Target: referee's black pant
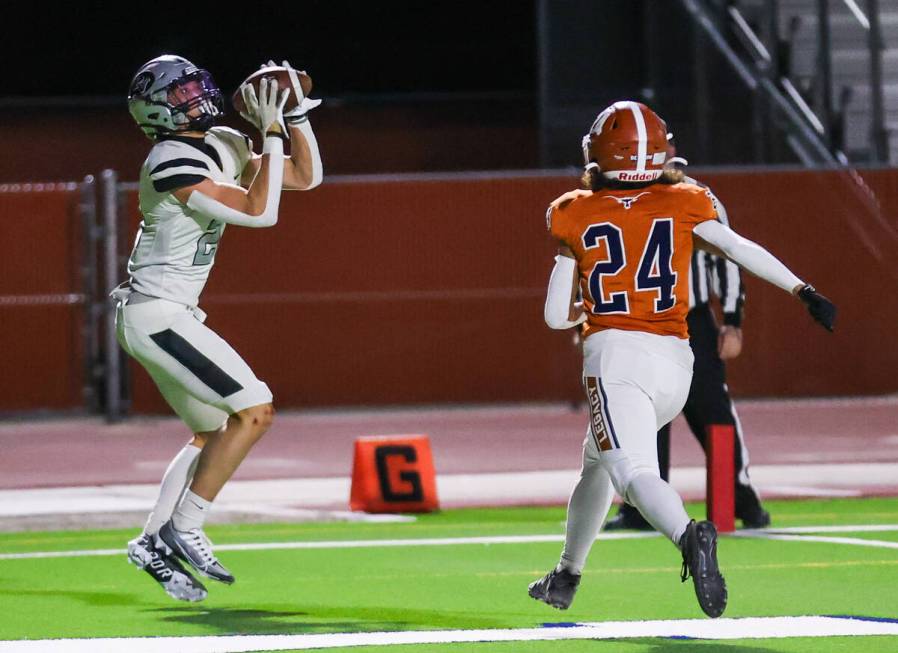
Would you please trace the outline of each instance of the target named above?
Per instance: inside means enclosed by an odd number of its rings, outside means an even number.
[[[742,430],[726,382],[725,364],[718,354],[718,325],[710,307],[706,303],[689,311],[687,318],[691,347],[695,357],[693,377],[688,397],[682,412],[693,434],[707,454],[706,428],[713,424],[733,426],[736,437],[734,444],[735,482],[735,512],[738,517],[760,506],[759,498],[748,477],[748,452],[745,446]],[[670,459],[670,423],[658,431],[658,455],[661,478],[669,481]]]

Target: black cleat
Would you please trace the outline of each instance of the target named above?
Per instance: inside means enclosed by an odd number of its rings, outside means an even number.
[[[554,569],[540,579],[531,583],[528,587],[529,596],[537,600],[542,601],[555,608],[563,610],[567,609],[572,602],[581,579],[581,575],[575,575],[564,569],[560,570]]]
[[[197,528],[186,531],[180,531],[174,528],[173,522],[169,519],[161,528],[157,536],[157,546],[160,542],[171,550],[174,555],[190,565],[199,573],[214,580],[227,584],[232,584],[236,578],[217,560],[212,550],[212,544],[201,528]]]
[[[736,516],[741,519],[743,527],[747,529],[759,529],[768,527],[771,523],[771,519],[770,514],[759,505],[754,509],[741,511],[737,512]]]
[[[720,573],[717,560],[717,532],[714,524],[709,521],[702,521],[697,523],[692,520],[680,540],[680,546],[683,556],[683,565],[681,575],[682,583],[692,576],[696,595],[700,606],[707,616],[714,618],[722,616],[727,604],[727,592],[724,579]]]
[[[166,555],[157,549],[148,535],[143,534],[128,543],[128,558],[131,563],[148,573],[162,588],[171,597],[181,601],[196,602],[204,600],[207,596],[207,589],[188,572],[183,567],[176,558]]]
[[[653,526],[647,522],[640,512],[634,507],[628,504],[624,503],[620,507],[616,516],[604,525],[603,530],[607,531],[622,530],[633,530],[650,531],[654,530]]]
[[[737,483],[736,492],[736,503],[735,516],[742,521],[743,527],[749,529],[767,528],[771,522],[770,514],[762,507],[759,497],[752,487],[739,485]]]

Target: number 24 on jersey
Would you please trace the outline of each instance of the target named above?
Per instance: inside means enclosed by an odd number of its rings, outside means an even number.
[[[581,236],[584,248],[588,250],[605,245],[607,253],[606,259],[595,264],[589,276],[588,287],[594,302],[593,313],[601,315],[608,314],[629,314],[630,302],[627,291],[606,292],[603,286],[603,279],[618,276],[627,266],[623,232],[619,227],[608,221],[589,225]],[[672,267],[673,247],[673,218],[661,218],[654,220],[635,274],[635,292],[655,292],[654,311],[659,313],[672,309],[676,302],[674,291],[678,276]]]

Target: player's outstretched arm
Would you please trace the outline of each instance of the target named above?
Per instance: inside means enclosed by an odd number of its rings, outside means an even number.
[[[284,158],[283,189],[288,190],[309,190],[318,186],[323,178],[323,167],[317,141],[308,118],[308,112],[322,103],[320,99],[312,99],[305,97],[297,72],[286,60],[281,64],[291,74],[292,90],[298,101],[296,107],[284,113],[280,124],[286,131],[291,141],[291,155]],[[239,88],[248,111],[241,114],[248,121],[258,127],[253,110],[259,103],[252,85],[247,84]],[[254,156],[248,163],[241,177],[241,182],[245,187],[249,185],[257,173],[260,165],[260,157]],[[261,67],[275,67],[274,61],[269,61]]]
[[[583,310],[582,304],[576,302],[577,286],[577,271],[576,262],[571,251],[566,247],[559,247],[559,254],[555,257],[556,263],[550,276],[544,313],[545,322],[552,329],[565,329],[573,327],[586,320],[586,316]]]
[[[308,118],[308,112],[321,104],[321,100],[307,98],[304,93],[297,72],[285,59],[281,64],[289,71],[293,89],[298,101],[297,106],[284,114],[291,141],[291,157],[285,163],[284,188],[308,190],[319,185],[323,178],[323,167],[316,139]]]
[[[270,85],[263,79],[260,89],[263,99],[257,108],[260,127],[265,136],[259,170],[248,189],[205,179],[200,183],[173,191],[174,196],[189,208],[205,216],[230,224],[252,227],[272,227],[277,221],[284,169],[282,165],[272,165],[271,161],[280,162],[283,158],[283,137],[279,123],[289,91],[285,90],[279,96],[276,82]]]
[[[310,190],[320,185],[323,179],[323,167],[316,138],[309,121],[306,119],[301,122],[287,122],[291,140],[291,155],[284,161],[284,177],[283,186],[285,190]]]
[[[720,222],[711,220],[701,223],[694,228],[693,232],[697,239],[697,246],[725,256],[746,270],[796,296],[806,305],[812,317],[827,330],[833,330],[836,313],[836,308],[828,299],[816,292],[814,288],[800,279],[780,261],[760,245],[742,237]]]

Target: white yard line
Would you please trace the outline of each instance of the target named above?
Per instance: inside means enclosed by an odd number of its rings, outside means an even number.
[[[215,551],[247,551],[270,550],[370,548],[391,547],[477,545],[562,542],[565,536],[557,534],[539,535],[497,536],[442,538],[425,538],[315,541],[305,541],[233,544],[215,545]],[[86,550],[16,553],[0,553],[0,561],[5,560],[104,556],[124,555],[125,549],[96,549]],[[600,533],[599,540],[643,539],[659,537],[659,533],[649,532]]]
[[[350,540],[268,542],[216,545],[216,551],[248,551],[314,549],[337,549],[471,545],[514,544],[562,542],[565,538],[560,534],[543,534],[538,535],[483,536],[463,537]],[[898,524],[886,525],[861,525],[815,526],[737,531],[730,536],[745,538],[771,539],[783,541],[812,542],[898,549],[898,542],[841,537],[814,536],[813,533],[826,533],[893,532],[898,531]],[[20,553],[0,553],[0,561],[7,560],[109,556],[122,555],[125,549],[91,549],[86,550],[30,552]],[[661,537],[657,532],[628,531],[624,532],[599,533],[598,540],[616,540],[643,539]]]
[[[833,537],[806,535],[793,535],[770,533],[766,533],[762,531],[746,531],[742,533],[737,533],[738,537],[765,539],[781,541],[807,542],[861,546],[877,548],[898,549],[898,542],[841,537]]]
[[[893,532],[898,531],[898,524],[869,524],[867,525],[852,525],[818,526],[780,527],[776,527],[764,529],[760,532],[780,534],[825,533],[866,532]]]
[[[400,631],[396,632],[185,637],[92,638],[21,641],[0,641],[0,652],[5,653],[148,653],[240,653],[286,649],[305,650],[352,647],[476,642],[586,640],[597,640],[654,637],[667,638],[692,638],[718,640],[753,639],[780,639],[798,637],[869,636],[898,636],[898,623],[815,616],[783,617],[586,623],[563,627],[477,630],[427,631]]]

